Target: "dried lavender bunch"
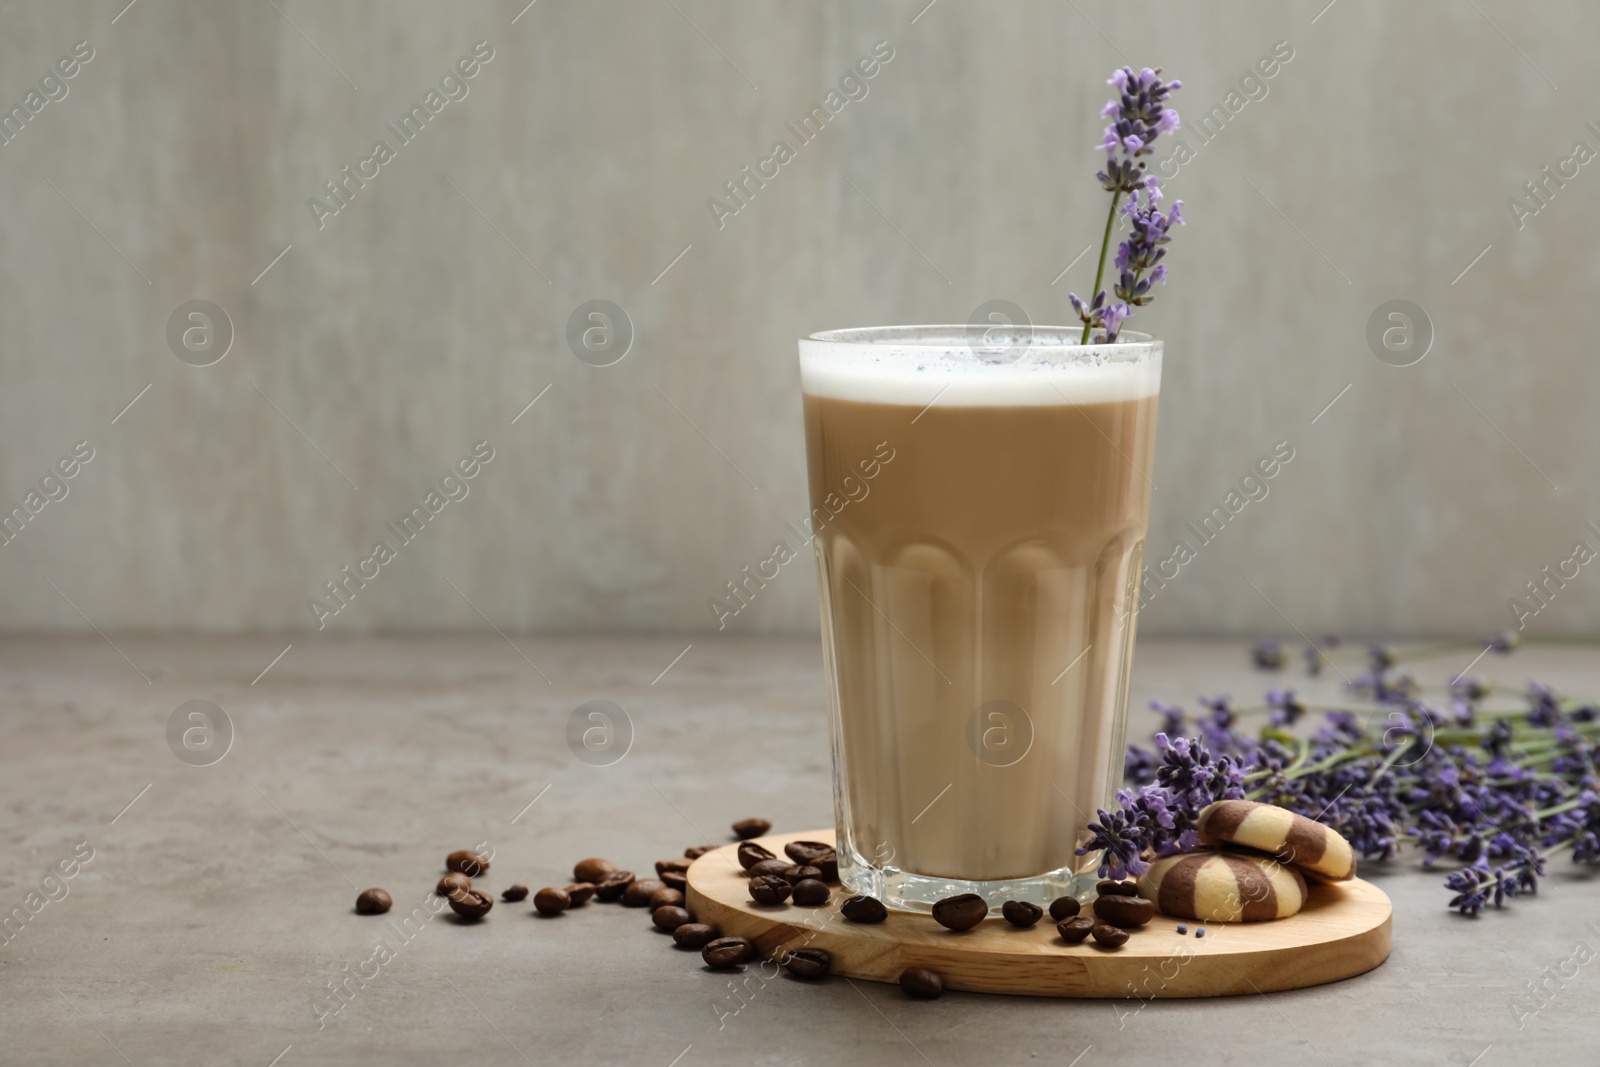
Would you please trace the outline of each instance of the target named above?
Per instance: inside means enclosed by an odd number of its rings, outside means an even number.
[[[1522,707],[1487,707],[1493,687],[1456,678],[1442,707],[1425,700],[1414,680],[1394,673],[1399,664],[1438,649],[1408,652],[1381,645],[1367,648],[1369,672],[1349,688],[1368,702],[1363,706],[1320,708],[1322,724],[1308,736],[1303,725],[1313,711],[1289,689],[1273,688],[1260,708],[1236,708],[1226,696],[1203,700],[1204,713],[1191,717],[1179,706],[1156,701],[1151,708],[1163,717],[1153,750],[1129,745],[1126,778],[1115,812],[1100,812],[1082,855],[1101,850],[1101,875],[1117,878],[1142,873],[1150,858],[1193,849],[1199,840],[1192,827],[1200,809],[1215,800],[1241,797],[1281,805],[1341,831],[1364,859],[1388,860],[1408,846],[1422,850],[1424,868],[1443,861],[1461,865],[1445,880],[1452,909],[1473,917],[1516,896],[1535,894],[1551,857],[1570,850],[1574,863],[1600,862],[1600,705],[1567,698],[1537,682],[1521,694]],[[1251,653],[1262,669],[1281,669],[1281,646],[1263,641]],[[1501,636],[1488,641],[1490,649],[1508,655],[1516,643]],[[1253,735],[1242,724],[1257,714],[1266,719]]]
[[[1106,343],[1115,343],[1122,324],[1135,307],[1150,303],[1152,285],[1166,281],[1164,259],[1169,227],[1182,224],[1181,201],[1175,202],[1170,213],[1163,215],[1157,207],[1162,197],[1157,176],[1147,174],[1143,157],[1153,154],[1152,144],[1160,134],[1178,129],[1179,114],[1164,105],[1172,92],[1182,87],[1179,81],[1162,82],[1159,68],[1134,72],[1131,67],[1121,67],[1107,80],[1118,92],[1101,111],[1110,120],[1100,146],[1107,152],[1107,166],[1096,175],[1105,189],[1113,194],[1104,230],[1092,297],[1086,301],[1071,292],[1068,299],[1084,325],[1080,343],[1087,344],[1092,330],[1103,330]],[[1130,196],[1121,213],[1130,221],[1130,238],[1120,244],[1115,264],[1120,272],[1114,291],[1119,300],[1111,301],[1102,287],[1106,258],[1122,195]]]

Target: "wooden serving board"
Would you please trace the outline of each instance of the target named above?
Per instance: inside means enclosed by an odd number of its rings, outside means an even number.
[[[688,906],[699,921],[717,926],[723,935],[749,937],[769,959],[799,947],[823,948],[832,955],[832,974],[893,983],[907,967],[926,967],[942,975],[946,989],[1039,996],[1137,999],[1223,996],[1299,988],[1331,982],[1367,972],[1385,961],[1391,949],[1391,902],[1378,887],[1359,879],[1337,884],[1311,883],[1310,899],[1300,913],[1288,919],[1246,924],[1207,924],[1204,938],[1194,937],[1196,922],[1158,916],[1117,950],[1062,942],[1047,914],[1036,927],[1021,930],[993,917],[969,932],[953,933],[926,915],[892,911],[882,924],[866,925],[845,922],[836,909],[850,892],[836,885],[827,907],[757,906],[748,896],[747,877],[736,861],[736,845],[729,845],[697,858],[688,871]],[[758,841],[780,857],[789,840],[834,841],[831,829],[762,837]],[[1175,933],[1180,920],[1190,927],[1186,936]]]

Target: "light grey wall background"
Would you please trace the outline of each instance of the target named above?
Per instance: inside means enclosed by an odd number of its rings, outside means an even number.
[[[1146,608],[1146,632],[1475,633],[1517,622],[1507,602],[1584,540],[1596,547],[1599,370],[1594,361],[1598,163],[1580,167],[1520,229],[1507,201],[1583,143],[1600,151],[1600,8],[1584,4],[1309,2],[1198,5],[897,0],[883,3],[504,2],[36,2],[0,8],[0,106],[12,109],[78,41],[94,56],[0,153],[0,502],[11,508],[80,440],[95,456],[0,552],[0,599],[7,628],[296,629],[314,624],[305,601],[356,561],[480,439],[495,455],[470,486],[328,628],[705,629],[722,583],[762,557],[806,506],[794,337],[828,325],[965,320],[984,300],[1011,299],[1038,321],[1062,321],[1067,288],[1087,289],[1090,257],[1053,282],[1098,234],[1105,201],[1093,178],[1105,76],[1115,64],[1159,65],[1186,82],[1176,105],[1192,124],[1281,41],[1294,55],[1168,183],[1190,220],[1172,248],[1172,282],[1139,322],[1168,340],[1150,553],[1158,558],[1280,440],[1296,457]],[[894,59],[722,229],[706,204],[882,40]],[[627,358],[604,369],[578,361],[564,339],[569,314],[593,298],[625,307],[636,335]],[[192,298],[224,307],[237,334],[225,359],[204,369],[180,363],[165,341],[169,316]],[[1396,298],[1424,308],[1436,335],[1426,359],[1402,369],[1378,361],[1363,336],[1374,309]],[[809,561],[787,568],[728,629],[745,633],[815,628]],[[1600,623],[1600,576],[1585,568],[1527,624],[1533,635],[1592,634]],[[494,57],[409,145],[386,131],[481,40]],[[382,138],[397,155],[321,230],[306,203]]]

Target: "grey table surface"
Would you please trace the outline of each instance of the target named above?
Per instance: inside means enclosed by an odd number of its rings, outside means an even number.
[[[0,642],[0,911],[28,913],[0,946],[0,1062],[30,1064],[431,1064],[469,1057],[476,1063],[783,1064],[860,1062],[889,1064],[1183,1062],[1202,1063],[1594,1063],[1600,1001],[1600,884],[1562,859],[1542,896],[1472,921],[1447,913],[1440,873],[1420,871],[1414,856],[1364,869],[1395,901],[1393,956],[1373,973],[1317,989],[1207,1001],[1095,1002],[962,994],[916,1003],[891,986],[833,978],[815,985],[782,978],[741,990],[650,929],[643,911],[592,905],[549,922],[503,903],[480,925],[461,925],[447,912],[404,941],[351,909],[357,887],[386,886],[403,911],[426,899],[447,851],[489,842],[496,854],[486,886],[564,884],[574,859],[599,854],[639,870],[700,841],[725,841],[733,818],[769,816],[781,831],[831,824],[830,776],[820,652],[815,641],[657,638],[506,638],[335,639],[288,638],[12,637]],[[1146,702],[1227,691],[1253,699],[1271,680],[1249,670],[1241,644],[1143,643],[1135,671],[1133,730],[1154,726]],[[1585,648],[1533,648],[1481,665],[1506,685],[1540,677],[1576,694],[1600,693],[1600,657]],[[628,712],[634,736],[626,757],[607,767],[580,763],[565,743],[571,711],[588,699],[612,700]],[[168,748],[168,718],[189,699],[224,707],[235,733],[228,755],[208,767],[187,766]],[[1426,665],[1437,679],[1460,669],[1471,654]],[[363,971],[337,1014],[331,986]],[[1337,677],[1303,690],[1331,699]],[[76,877],[45,881],[65,859]],[[381,937],[393,956],[369,963]]]

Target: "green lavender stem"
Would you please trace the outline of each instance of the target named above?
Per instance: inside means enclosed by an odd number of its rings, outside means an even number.
[[[1120,200],[1121,191],[1119,188],[1114,194],[1105,224],[1094,285],[1089,294],[1090,302],[1101,290],[1105,263],[1109,247],[1117,207]],[[1085,321],[1080,339],[1080,344],[1088,344],[1091,325]]]

